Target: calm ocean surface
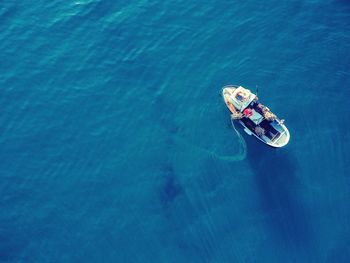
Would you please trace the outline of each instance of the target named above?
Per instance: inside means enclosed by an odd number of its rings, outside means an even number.
[[[163,263],[300,262],[350,262],[350,103],[350,2],[345,0],[245,1],[170,1],[144,0],[8,1],[0,2],[0,204],[0,262],[159,262]],[[221,87],[227,84],[239,84],[254,90],[258,84],[260,100],[283,118],[291,133],[291,141],[284,149],[273,149],[232,128],[229,114],[220,95]]]

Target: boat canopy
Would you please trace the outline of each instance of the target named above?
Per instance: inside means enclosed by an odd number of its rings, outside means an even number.
[[[231,102],[235,107],[237,109],[241,112],[253,101],[256,96],[249,90],[244,88],[241,86],[240,86],[234,90],[230,97]]]

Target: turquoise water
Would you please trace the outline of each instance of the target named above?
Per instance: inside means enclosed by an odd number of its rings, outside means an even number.
[[[350,77],[350,2],[343,0],[249,1],[95,1],[91,0],[53,1],[2,1],[0,8],[0,106],[0,177],[0,262],[302,262],[349,262],[350,220],[350,165],[348,159],[350,147],[350,109],[348,100]],[[241,84],[254,90],[258,84],[260,100],[283,118],[291,133],[291,141],[284,149],[273,149],[232,128],[228,112],[220,96],[221,87],[227,84]]]

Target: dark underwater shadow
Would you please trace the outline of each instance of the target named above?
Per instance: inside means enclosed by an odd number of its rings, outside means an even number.
[[[251,136],[246,135],[245,138],[247,145],[247,160],[250,165],[254,175],[261,209],[261,213],[265,215],[264,220],[267,227],[272,237],[284,247],[290,251],[299,255],[310,255],[310,250],[312,250],[312,241],[311,226],[308,220],[308,214],[298,195],[300,185],[297,178],[297,159],[288,151],[288,147],[280,149],[275,149],[263,144]]]
[[[163,182],[162,186],[160,190],[160,196],[159,194],[161,204],[164,209],[168,209],[168,208],[174,201],[183,191],[182,187],[178,181],[173,167],[169,164],[165,164],[161,166],[161,171],[163,178]]]

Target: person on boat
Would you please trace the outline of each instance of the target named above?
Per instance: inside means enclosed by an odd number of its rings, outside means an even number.
[[[243,116],[243,114],[238,111],[234,106],[234,105],[229,102],[230,101],[226,101],[226,103],[231,112],[232,112],[231,117],[233,119],[241,119]]]
[[[242,119],[243,118],[243,114],[239,112],[234,112],[236,113],[232,113],[231,116],[232,119]]]
[[[259,126],[256,126],[254,130],[256,134],[260,137],[264,135],[265,135],[266,132],[265,129]]]
[[[275,120],[277,118],[276,115],[271,112],[269,108],[260,103],[259,102],[255,109],[257,110],[257,112],[261,114],[266,120],[271,121]]]
[[[271,121],[275,120],[276,119],[276,115],[272,113],[269,109],[270,108],[264,107],[263,111],[263,115],[266,120]]]
[[[231,116],[231,118],[235,119],[239,119],[243,118],[243,114],[235,109],[235,107],[231,104],[230,103],[229,107],[232,113]]]

